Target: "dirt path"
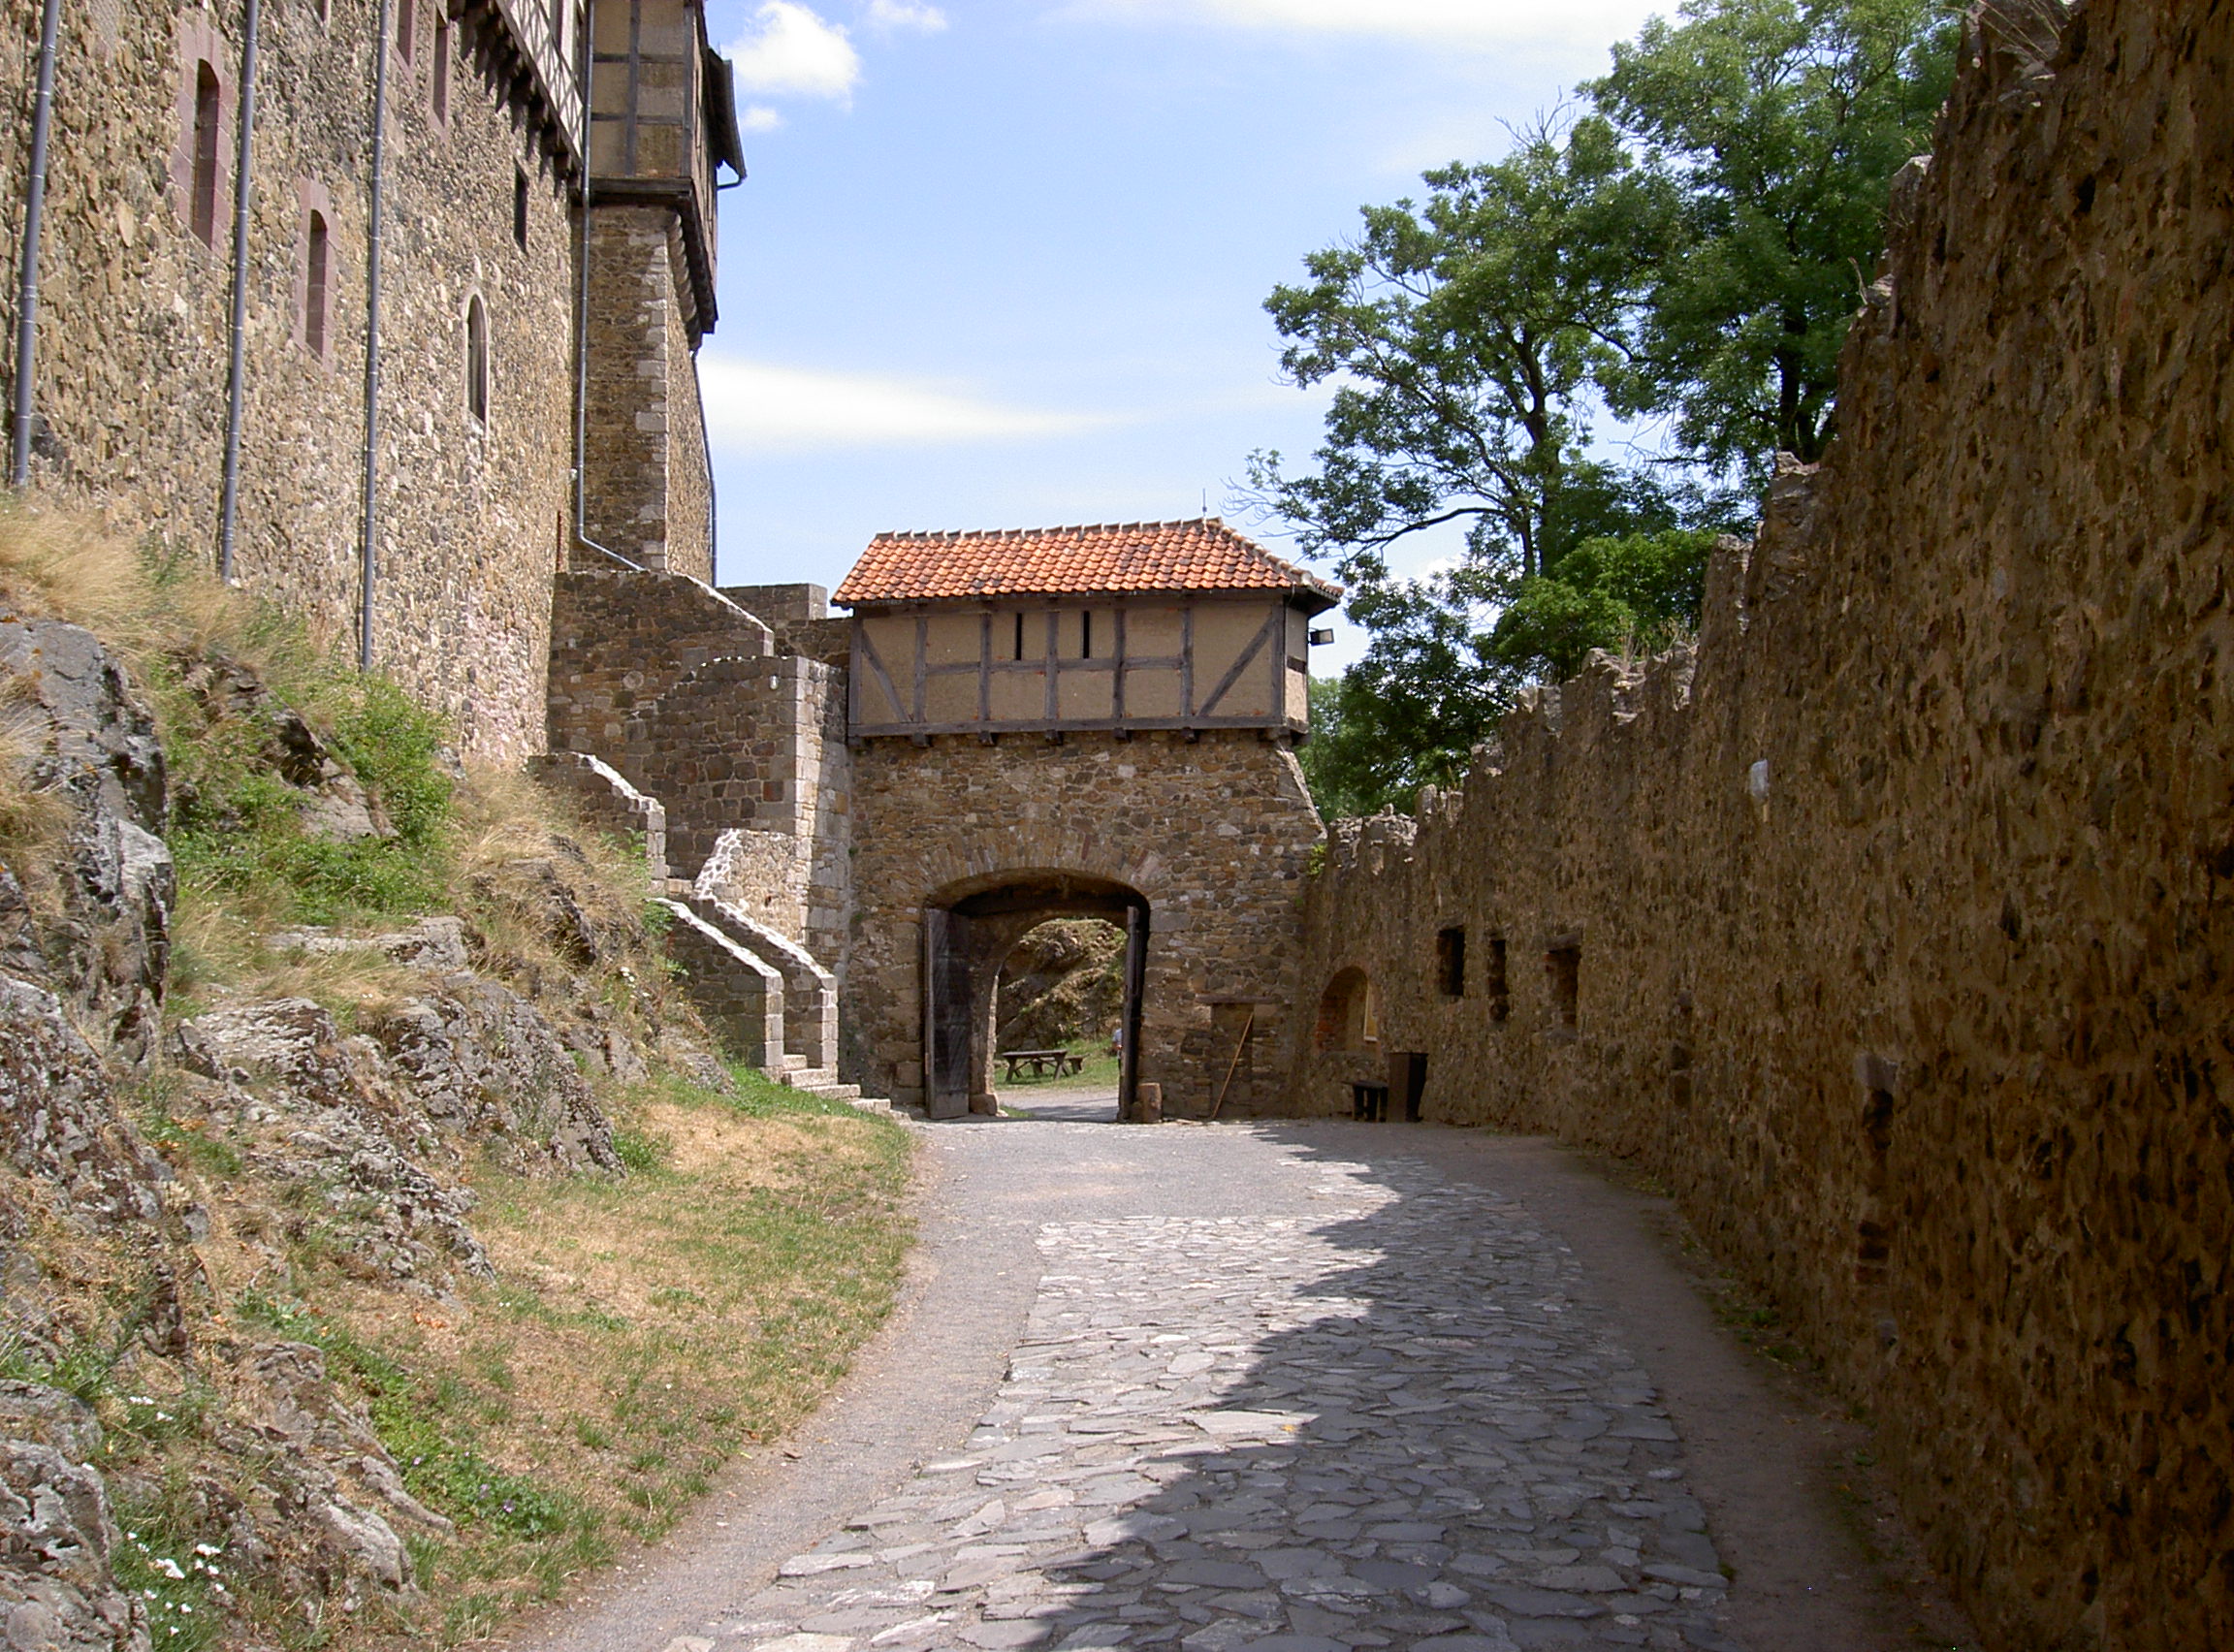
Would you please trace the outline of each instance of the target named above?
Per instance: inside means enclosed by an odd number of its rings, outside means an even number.
[[[643,1560],[514,1637],[540,1652],[1319,1652],[1393,1645],[1442,1652],[1557,1646],[1871,1652],[1962,1642],[1944,1605],[1904,1597],[1863,1553],[1837,1487],[1859,1438],[1852,1425],[1731,1342],[1669,1251],[1660,1202],[1612,1186],[1545,1141],[1428,1128],[1311,1124],[1134,1128],[1039,1119],[927,1127],[923,1241],[903,1306],[841,1393],[793,1443],[734,1469],[700,1518]]]

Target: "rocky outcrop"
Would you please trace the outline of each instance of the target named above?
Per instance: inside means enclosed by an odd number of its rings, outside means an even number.
[[[13,1167],[51,1188],[65,1210],[83,1220],[107,1226],[158,1221],[164,1211],[164,1188],[172,1179],[170,1170],[119,1116],[111,1085],[95,1051],[71,1024],[61,1000],[42,987],[0,975],[0,1153]]]
[[[1081,1039],[1107,1040],[1123,1012],[1125,936],[1113,925],[1095,919],[1064,919],[1045,923],[1026,934],[1003,964],[999,980],[996,1040],[999,1048],[1054,1048]]]
[[[368,1029],[419,1107],[445,1132],[498,1146],[517,1158],[533,1157],[566,1169],[620,1169],[609,1125],[559,1034],[534,1006],[499,982],[461,971],[440,977],[438,990],[372,1020]]]
[[[428,1290],[446,1290],[454,1272],[488,1275],[489,1259],[467,1222],[472,1197],[452,1174],[467,1149],[492,1150],[518,1165],[620,1171],[610,1127],[562,1041],[533,1005],[496,982],[463,971],[440,976],[430,992],[370,1019],[367,1033],[345,1036],[329,1012],[309,999],[285,1000],[210,1012],[179,1024],[171,1050],[179,1066],[214,1083],[194,1094],[193,1105],[246,1141],[249,1158],[267,1174],[306,1191],[316,1207],[319,1232],[344,1270]]]
[[[303,1220],[301,1237],[316,1237],[345,1271],[438,1292],[450,1287],[453,1270],[486,1276],[493,1270],[465,1220],[472,1198],[463,1188],[427,1168],[426,1160],[451,1157],[431,1121],[403,1102],[382,1053],[368,1037],[344,1037],[324,1007],[300,998],[215,1012],[181,1023],[173,1035],[172,1055],[182,1068],[217,1082],[189,1098],[201,1113],[245,1143],[246,1158],[267,1177],[303,1190],[313,1216]]]
[[[59,853],[40,857],[42,865],[0,870],[0,957],[12,971],[42,983],[66,998],[82,1032],[143,1066],[157,1042],[176,876],[162,836],[167,821],[166,768],[152,715],[118,659],[84,628],[59,621],[0,618],[0,686],[38,714],[44,736],[29,764],[29,783],[65,801],[68,820]]]
[[[112,1562],[122,1541],[101,1475],[53,1446],[24,1439],[0,1438],[0,1636],[11,1652],[147,1652],[150,1636],[142,1604],[115,1585]]]

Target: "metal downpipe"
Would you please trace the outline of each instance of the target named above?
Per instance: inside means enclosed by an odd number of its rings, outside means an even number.
[[[372,668],[374,597],[377,569],[377,471],[380,291],[383,239],[384,174],[389,43],[393,0],[379,0],[375,41],[374,106],[370,154],[370,185],[368,214],[365,380],[365,439],[363,468],[359,670],[367,672]]]
[[[42,20],[29,173],[27,179],[17,300],[17,333],[15,365],[10,486],[19,489],[28,484],[35,409],[36,330],[39,296],[39,262],[52,109],[60,0],[46,0]]]
[[[233,576],[239,492],[241,430],[244,409],[244,347],[248,278],[247,261],[252,205],[252,158],[261,0],[245,0],[233,236],[234,261],[226,436],[220,522],[219,576],[229,584]]]

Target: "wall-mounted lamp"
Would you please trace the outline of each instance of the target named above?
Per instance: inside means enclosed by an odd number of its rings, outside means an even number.
[[[1330,627],[1310,628],[1307,633],[1307,639],[1310,645],[1323,645],[1331,644],[1334,639],[1334,632]]]

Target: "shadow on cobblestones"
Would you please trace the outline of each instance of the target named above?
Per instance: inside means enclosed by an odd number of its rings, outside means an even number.
[[[811,1551],[795,1556],[724,1632],[764,1652],[932,1652],[935,1648],[1316,1652],[1385,1646],[1442,1652],[1554,1647],[1734,1648],[1716,1625],[1726,1585],[1672,1424],[1607,1317],[1579,1299],[1575,1258],[1516,1203],[1394,1155],[1366,1166],[1297,1131],[1278,1173],[1302,1178],[1262,1208],[1324,1214],[1217,1218],[1137,1217],[1047,1223],[1037,1235],[1046,1272],[1005,1381],[962,1455],[926,1465],[910,1481]]]

